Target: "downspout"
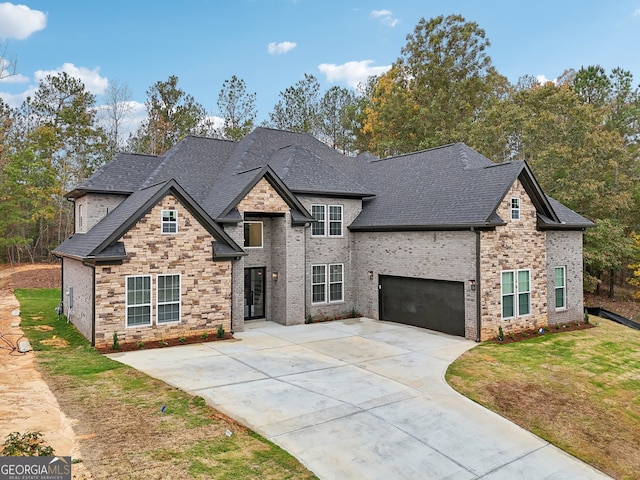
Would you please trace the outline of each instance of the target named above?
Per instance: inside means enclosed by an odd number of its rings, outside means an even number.
[[[92,318],[91,341],[91,345],[95,347],[95,342],[96,320],[96,271],[95,266],[91,266],[93,271],[92,280]]]
[[[481,342],[481,287],[482,289],[481,280],[481,264],[480,260],[481,256],[481,233],[478,229],[474,229],[476,236],[476,323],[477,333],[476,338],[476,342]]]

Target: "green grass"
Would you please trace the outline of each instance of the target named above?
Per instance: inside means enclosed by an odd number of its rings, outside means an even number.
[[[85,438],[81,442],[82,464],[98,478],[145,478],[181,479],[185,478],[248,479],[311,479],[316,477],[284,450],[206,405],[204,398],[187,394],[102,355],[63,317],[58,318],[55,312],[60,296],[59,289],[17,289],[15,293],[21,305],[21,326],[36,353],[37,365],[54,392],[65,414],[77,421],[74,431]]]
[[[617,478],[635,478],[640,468],[640,332],[603,319],[598,327],[586,330],[541,336],[510,344],[485,343],[469,351],[454,362],[448,369],[447,380],[455,389],[574,455]]]

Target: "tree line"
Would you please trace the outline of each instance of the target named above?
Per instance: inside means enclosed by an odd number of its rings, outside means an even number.
[[[312,134],[340,152],[352,155],[365,151],[380,156],[400,154],[462,141],[496,162],[527,160],[546,193],[599,225],[585,233],[585,289],[607,288],[612,296],[614,285],[628,279],[640,284],[640,89],[630,72],[619,67],[608,72],[598,65],[569,68],[554,82],[542,82],[525,75],[514,84],[496,70],[488,53],[490,42],[481,26],[458,15],[421,19],[407,38],[398,58],[386,73],[369,79],[356,90],[334,86],[323,92],[315,75],[309,74],[282,92],[263,126]],[[0,101],[0,211],[0,257],[3,261],[46,260],[52,247],[72,233],[72,212],[63,195],[120,151],[161,155],[188,134],[239,140],[257,126],[256,94],[249,91],[244,81],[234,75],[223,83],[217,98],[217,115],[223,122],[217,125],[202,105],[180,88],[177,75],[155,83],[146,91],[146,115],[139,127],[125,138],[123,128],[131,112],[131,96],[126,83],[110,82],[101,107],[80,81],[63,73],[43,79],[34,94],[15,110]]]

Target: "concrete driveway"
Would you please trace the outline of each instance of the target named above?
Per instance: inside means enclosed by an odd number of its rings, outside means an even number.
[[[114,354],[109,356],[192,394],[204,397],[209,404],[264,436],[293,454],[321,479],[515,479],[595,479],[608,477],[521,428],[458,394],[445,383],[444,374],[447,367],[455,358],[476,344],[470,341],[413,327],[367,319],[355,319],[316,324],[284,327],[272,322],[248,323],[246,331],[235,334],[236,340]]]

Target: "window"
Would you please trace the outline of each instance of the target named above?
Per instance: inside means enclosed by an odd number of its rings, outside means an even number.
[[[151,325],[151,276],[146,275],[144,276],[132,276],[126,278],[126,323],[127,327],[146,326]]]
[[[312,236],[329,236],[338,237],[343,235],[343,205],[312,205],[311,212],[315,220],[312,225]],[[328,210],[328,221],[327,218],[327,208]],[[327,227],[327,220],[328,222],[328,230]]]
[[[329,236],[342,236],[342,223],[343,213],[341,205],[329,205]]]
[[[157,275],[157,309],[156,313],[157,317],[157,324],[162,324],[176,322],[180,322],[181,290],[180,286],[181,279],[179,274],[170,274],[166,275]]]
[[[564,266],[560,267],[556,267],[554,270],[555,299],[555,308],[558,310],[566,308],[566,271]]]
[[[326,205],[312,205],[312,215],[315,219],[315,221],[312,225],[312,236],[325,236],[326,212]]]
[[[328,265],[316,265],[312,266],[312,303],[327,303],[327,298],[329,303],[340,302],[344,300],[344,279],[343,264],[330,264]]]
[[[250,248],[263,248],[263,222],[253,221],[255,222],[244,222],[244,246]]]
[[[530,270],[515,270],[513,271],[506,271],[502,272],[501,279],[502,313],[502,318],[509,318],[529,315],[531,310]]]
[[[514,220],[519,220],[520,218],[520,199],[518,198],[512,198],[511,201],[511,219]]]
[[[162,234],[173,234],[177,233],[177,210],[162,210]]]
[[[83,215],[84,217],[83,208],[83,204],[79,204],[78,207],[78,226],[79,228],[83,228]]]
[[[326,300],[326,265],[314,265],[312,268],[312,303],[324,303]]]
[[[343,300],[343,288],[344,284],[343,279],[343,264],[334,264],[329,266],[329,302],[337,302]]]

